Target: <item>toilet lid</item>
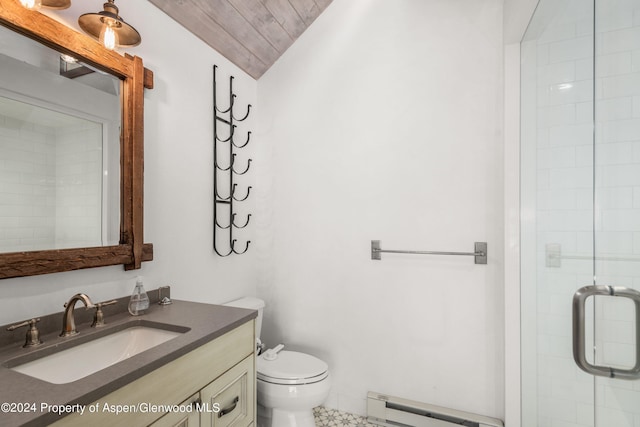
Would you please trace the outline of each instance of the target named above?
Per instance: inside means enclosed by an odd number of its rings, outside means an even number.
[[[328,365],[321,360],[313,356],[303,353],[291,351],[280,351],[276,360],[265,360],[263,354],[257,358],[257,378],[264,381],[277,384],[308,384],[320,381],[324,379],[328,376]]]

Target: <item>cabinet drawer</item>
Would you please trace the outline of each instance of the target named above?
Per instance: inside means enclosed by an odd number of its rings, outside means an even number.
[[[200,393],[196,393],[178,406],[181,408],[191,408],[191,411],[187,411],[181,412],[182,411],[171,412],[163,416],[148,427],[200,427],[200,414],[196,410],[195,405],[199,400]]]
[[[202,401],[217,409],[217,412],[201,413],[201,425],[215,427],[247,427],[253,423],[255,412],[255,359],[253,354],[201,390]]]

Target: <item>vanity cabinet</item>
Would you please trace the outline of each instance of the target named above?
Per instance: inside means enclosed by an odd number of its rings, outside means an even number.
[[[251,320],[215,339],[205,344],[103,397],[88,405],[83,415],[76,413],[65,417],[52,425],[59,427],[102,425],[130,427],[141,426],[168,427],[186,426],[245,427],[254,425],[256,406],[255,367],[255,321]],[[198,405],[202,411],[180,409]],[[168,405],[173,407],[163,411]],[[96,409],[91,413],[90,408]],[[114,412],[120,410],[119,415]]]

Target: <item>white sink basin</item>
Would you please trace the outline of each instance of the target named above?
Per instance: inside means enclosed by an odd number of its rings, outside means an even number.
[[[44,357],[36,360],[12,367],[9,369],[55,384],[61,384],[73,382],[165,342],[183,333],[141,326],[135,326],[114,333]]]

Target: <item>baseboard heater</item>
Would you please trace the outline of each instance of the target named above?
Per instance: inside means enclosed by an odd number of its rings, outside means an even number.
[[[503,422],[497,419],[452,409],[381,394],[369,391],[367,399],[367,422],[378,425],[392,427],[452,427],[457,425],[469,427],[504,427]]]

